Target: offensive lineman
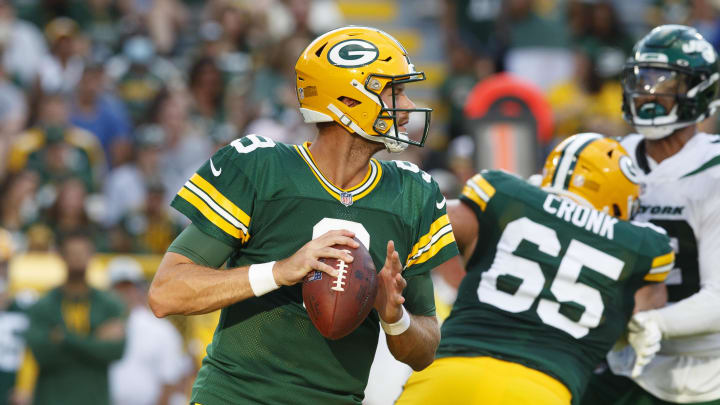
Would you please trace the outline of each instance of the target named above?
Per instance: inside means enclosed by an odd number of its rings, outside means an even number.
[[[662,226],[672,239],[677,254],[676,265],[666,281],[669,306],[636,314],[630,324],[631,333],[645,347],[654,348],[662,337],[661,350],[654,357],[648,356],[640,361],[647,364],[641,374],[633,379],[615,376],[608,370],[594,377],[583,400],[584,404],[648,405],[653,404],[720,404],[720,255],[720,136],[698,133],[696,125],[714,113],[719,77],[716,51],[694,28],[677,25],[664,25],[654,29],[636,44],[623,78],[623,110],[625,119],[640,133],[625,137],[622,143],[642,171],[641,180],[645,185],[636,218]],[[610,352],[607,362],[616,374],[628,376],[634,355],[630,350]],[[657,350],[645,350],[650,356]]]
[[[150,304],[156,315],[207,313],[222,308],[220,321],[194,385],[191,401],[204,405],[260,403],[267,404],[361,404],[381,325],[387,334],[387,344],[394,356],[417,370],[431,363],[439,338],[429,271],[458,253],[454,239],[440,191],[430,176],[411,163],[371,159],[378,150],[402,151],[410,144],[422,146],[427,134],[430,110],[417,108],[404,92],[405,84],[424,80],[424,73],[415,71],[403,46],[383,31],[365,27],[343,27],[320,36],[304,50],[296,65],[297,93],[305,122],[318,124],[318,136],[313,144],[287,145],[256,135],[248,135],[219,150],[181,189],[171,204],[194,222],[169,246],[150,289]],[[336,275],[336,270],[317,259],[326,257],[352,261],[351,255],[331,247],[337,243],[357,247],[354,237],[367,247],[380,274],[375,310],[353,333],[339,340],[327,340],[315,329],[303,307],[299,282],[313,269]],[[426,117],[422,138],[414,139],[405,131],[412,111]],[[215,270],[227,260],[229,270]]]
[[[652,225],[627,222],[639,192],[631,159],[617,141],[587,133],[570,137],[555,148],[546,161],[541,189],[505,172],[497,171],[482,172],[469,180],[459,200],[448,201],[448,210],[459,247],[466,261],[467,274],[461,283],[452,312],[442,327],[442,337],[436,360],[429,368],[411,375],[397,405],[513,405],[518,404],[557,405],[577,404],[594,368],[624,331],[633,309],[635,292],[644,285],[663,281],[672,267],[674,256],[667,236]]]

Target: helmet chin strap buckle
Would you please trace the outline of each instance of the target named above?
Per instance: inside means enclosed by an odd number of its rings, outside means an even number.
[[[352,122],[352,121],[350,118],[343,114],[343,115],[339,117],[339,119],[344,125],[349,127]]]

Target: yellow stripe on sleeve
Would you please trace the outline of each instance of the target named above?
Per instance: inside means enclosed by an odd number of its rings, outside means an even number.
[[[488,202],[495,195],[495,188],[479,174],[477,174],[467,181],[465,186],[462,191],[463,195],[473,201],[483,211],[485,210]]]
[[[447,214],[446,214],[436,219],[431,225],[429,232],[421,237],[417,243],[413,247],[409,255],[408,256],[408,260],[412,259],[416,255],[420,249],[428,244],[431,240],[433,235],[439,231],[442,228],[450,223],[449,218]]]
[[[479,206],[483,212],[486,208],[487,203],[470,187],[471,186],[465,185],[462,191],[462,195],[468,198],[474,202],[477,206]]]
[[[483,178],[481,174],[477,174],[468,181],[471,181],[480,187],[483,192],[491,199],[495,193],[495,189],[488,181]]]
[[[433,257],[441,250],[448,245],[455,241],[453,232],[448,232],[436,241],[431,247],[431,248],[416,259],[412,260],[407,263],[406,268],[416,264],[420,264],[427,261]]]
[[[186,188],[184,186],[177,194],[196,208],[213,224],[235,239],[239,239],[245,242],[249,239],[249,235],[244,233],[242,230],[235,227],[209,207],[209,206],[196,195]]]
[[[250,225],[250,217],[241,209],[223,195],[211,184],[199,175],[196,173],[191,177],[190,181],[211,197],[214,201],[226,211],[247,227]]]
[[[662,282],[666,279],[670,272],[666,271],[667,272],[657,273],[648,273],[644,278],[645,281],[656,282]]]
[[[672,251],[664,255],[659,256],[653,259],[651,266],[651,268],[648,273],[644,278],[645,281],[656,282],[661,282],[665,280],[674,266],[675,255]]]
[[[653,259],[651,267],[654,268],[665,266],[666,266],[674,262],[675,258],[675,254],[672,251],[668,253],[667,254],[656,257]]]

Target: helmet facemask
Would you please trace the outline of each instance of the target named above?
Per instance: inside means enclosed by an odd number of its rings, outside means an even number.
[[[711,115],[715,110],[720,76],[717,54],[713,46],[700,35],[694,27],[669,24],[656,27],[635,44],[632,54],[623,73],[623,113],[624,119],[650,140],[661,139],[680,129],[691,126],[702,121]]]
[[[714,111],[714,106],[701,105],[697,96],[716,82],[718,78],[718,73],[710,76],[694,73],[689,69],[685,69],[664,65],[642,64],[634,64],[625,69],[623,77],[623,109],[627,120],[642,134],[649,139],[660,139],[669,135],[677,129],[692,125],[703,120]],[[637,100],[644,98],[648,100]]]
[[[423,146],[428,134],[432,110],[428,108],[398,108],[395,91],[391,89],[391,105],[386,105],[381,96],[382,89],[386,87],[393,89],[397,85],[425,80],[425,72],[414,72],[402,75],[369,74],[365,82],[364,89],[373,95],[380,105],[381,109],[373,125],[376,134],[366,134],[360,133],[360,135],[370,140],[384,143],[389,152],[395,153],[405,151],[408,145]],[[401,132],[398,124],[399,112],[406,112],[410,115],[409,120],[413,120],[413,113],[422,114],[424,118],[422,133],[405,131]],[[410,121],[404,125],[411,125]]]

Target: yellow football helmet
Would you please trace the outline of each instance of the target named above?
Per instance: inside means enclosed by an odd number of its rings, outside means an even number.
[[[637,204],[640,189],[637,171],[630,157],[620,143],[596,133],[582,133],[567,138],[552,151],[545,162],[541,186],[549,191],[566,196],[577,201],[586,202],[597,209],[624,220],[630,219]]]
[[[349,26],[331,31],[315,39],[301,54],[296,64],[296,88],[301,112],[306,123],[337,122],[350,132],[355,133],[369,140],[384,143],[389,152],[402,152],[410,144],[422,146],[428,133],[431,108],[397,108],[394,93],[391,105],[385,105],[380,96],[381,91],[388,85],[421,81],[426,79],[424,72],[416,72],[403,46],[394,38],[381,30],[369,27]],[[406,111],[410,113],[424,113],[425,122],[421,137],[412,140],[409,135],[398,131],[397,111]],[[350,107],[341,101],[342,96],[356,100],[360,103]]]

